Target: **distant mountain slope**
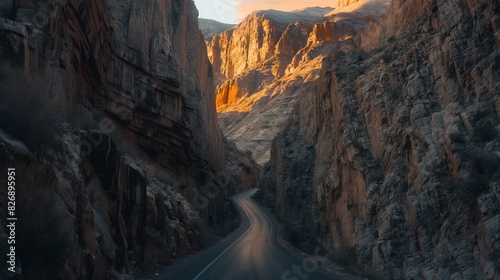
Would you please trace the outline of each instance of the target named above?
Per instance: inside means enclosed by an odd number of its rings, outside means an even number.
[[[223,132],[243,150],[252,150],[255,159],[262,165],[269,159],[269,153],[272,141],[287,120],[295,99],[296,94],[308,88],[308,83],[317,79],[317,71],[323,67],[322,59],[335,49],[349,46],[357,32],[379,18],[375,16],[363,16],[344,13],[338,16],[324,17],[335,10],[331,8],[312,7],[307,9],[288,12],[269,10],[256,11],[249,15],[238,25],[215,36],[207,46],[209,58],[212,62],[217,88],[217,109],[219,113],[219,122]],[[389,7],[377,5],[379,9],[371,12],[382,14]]]
[[[198,21],[199,23],[199,27],[206,41],[210,42],[215,35],[220,33],[233,27],[237,25],[235,24],[229,24],[220,22],[210,19],[199,18]]]
[[[298,21],[305,22],[316,22],[322,19],[325,15],[334,9],[330,7],[309,7],[304,9],[291,11],[288,12],[271,9],[265,10],[259,10],[252,13],[243,21],[255,16],[260,17],[264,17],[270,20],[277,22],[288,24]]]

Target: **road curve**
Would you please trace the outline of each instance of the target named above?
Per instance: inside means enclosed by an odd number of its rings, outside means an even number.
[[[140,279],[216,280],[294,280],[307,279],[312,280],[335,279],[341,280],[353,278],[346,276],[335,276],[318,268],[316,260],[311,257],[301,260],[291,254],[277,243],[277,222],[271,217],[250,198],[257,190],[253,189],[233,196],[233,200],[236,206],[242,214],[243,224],[237,232],[202,257],[192,263],[181,272],[174,276],[170,273],[163,273],[159,272]]]

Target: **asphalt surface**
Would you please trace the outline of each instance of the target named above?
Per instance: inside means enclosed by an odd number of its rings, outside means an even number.
[[[177,269],[166,268],[147,272],[139,276],[138,279],[149,279],[154,280],[161,279],[196,280],[263,280],[280,279],[294,280],[307,279],[312,280],[335,279],[343,280],[353,278],[348,276],[335,276],[318,267],[317,263],[312,257],[304,258],[291,253],[276,242],[278,225],[274,218],[252,200],[251,196],[257,191],[253,189],[234,196],[233,201],[242,214],[242,226],[225,239],[205,252],[196,256],[182,265],[177,265]]]

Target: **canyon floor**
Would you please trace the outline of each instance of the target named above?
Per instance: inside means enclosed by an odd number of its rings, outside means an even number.
[[[258,189],[252,189],[235,195],[232,199],[243,217],[242,225],[234,232],[211,247],[194,255],[179,261],[167,267],[142,273],[137,276],[136,280],[181,280],[214,279],[228,280],[239,279],[243,280],[272,279],[297,279],[296,276],[302,279],[321,280],[325,279],[346,280],[356,280],[365,279],[333,271],[332,267],[327,267],[322,256],[309,256],[302,254],[283,243],[278,241],[279,225],[269,211],[259,205],[251,198]]]

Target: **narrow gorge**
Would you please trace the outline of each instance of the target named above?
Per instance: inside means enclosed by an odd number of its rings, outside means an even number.
[[[328,2],[330,7],[311,7],[289,11],[266,9],[252,12],[236,25],[200,18],[201,2],[188,0],[92,0],[2,0],[0,4],[0,219],[0,279],[179,279],[258,279],[452,279],[500,280],[500,3],[496,0],[341,0]],[[297,272],[296,263],[301,264],[306,274]],[[313,260],[314,269],[304,265]]]
[[[221,129],[240,149],[251,151],[255,160],[265,167],[260,190],[255,198],[271,209],[282,225],[283,237],[302,250],[311,253],[316,247],[325,248],[330,258],[368,276],[384,279],[500,279],[500,155],[499,151],[500,83],[500,4],[494,1],[442,1],[396,0],[392,1],[341,1],[336,9],[319,18],[320,8],[284,13],[271,10],[253,13],[237,26],[213,37],[208,44],[209,57],[213,63],[217,86],[217,104]]]

